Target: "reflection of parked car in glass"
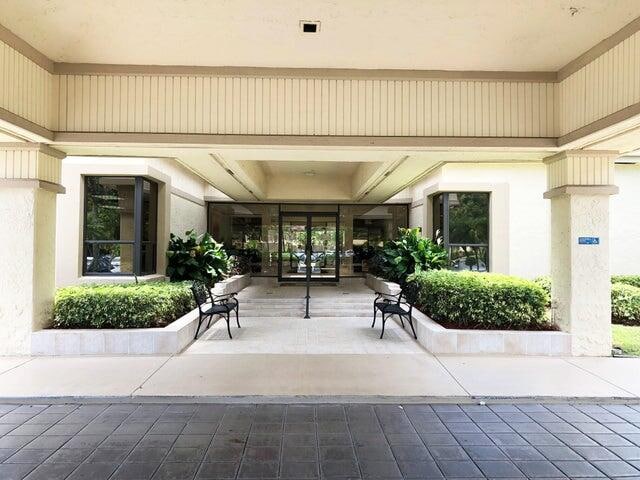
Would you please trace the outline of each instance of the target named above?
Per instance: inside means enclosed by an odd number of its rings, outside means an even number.
[[[328,258],[334,256],[335,252],[331,251],[325,252],[318,252],[312,253],[311,258],[311,273],[321,273],[321,266],[325,265]],[[298,261],[297,269],[297,273],[303,274],[306,273],[306,254],[303,252],[292,253],[294,254]]]
[[[119,273],[120,271],[121,260],[119,256],[113,257],[109,255],[101,255],[97,257],[86,257],[86,271],[94,273]]]
[[[461,257],[452,261],[451,266],[452,270],[468,270],[482,272],[487,272],[486,264],[482,260],[478,260],[473,257]]]

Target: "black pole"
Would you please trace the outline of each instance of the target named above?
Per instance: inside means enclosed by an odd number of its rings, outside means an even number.
[[[310,293],[311,266],[311,250],[312,246],[311,235],[311,217],[310,214],[307,218],[307,227],[306,232],[307,236],[305,261],[306,265],[306,300],[305,319],[310,319],[309,311]]]

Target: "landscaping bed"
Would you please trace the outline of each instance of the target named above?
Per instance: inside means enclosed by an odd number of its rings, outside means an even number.
[[[377,250],[371,263],[373,275],[367,275],[366,284],[376,291],[391,294],[399,292],[399,286],[393,282],[407,285],[406,293],[414,305],[413,317],[416,323],[418,340],[426,349],[434,353],[483,353],[537,355],[568,355],[571,351],[570,335],[560,331],[550,320],[548,310],[549,296],[545,288],[532,281],[512,276],[489,273],[469,272],[455,272],[445,269],[448,263],[447,254],[440,244],[425,238],[415,229],[400,229],[398,239],[386,242],[383,247]]]
[[[510,330],[497,325],[514,325],[513,321],[501,313],[500,324],[492,322],[495,328],[489,329],[472,328],[468,322],[460,321],[454,325],[464,325],[464,328],[447,328],[423,313],[424,305],[413,309],[413,317],[419,343],[432,353],[445,354],[503,354],[526,355],[571,355],[570,334],[563,332],[555,331],[554,327],[547,323],[543,313],[541,323],[533,322],[539,328],[528,330]],[[368,273],[365,283],[375,291],[394,295],[401,289],[398,285]],[[540,298],[538,288],[533,288],[533,304],[526,308],[527,316],[516,316],[517,322],[521,325],[527,320],[536,319],[539,312]],[[435,271],[428,274],[460,275],[459,273],[444,271]],[[471,300],[471,306],[466,311],[477,316],[478,311]],[[490,305],[479,311],[494,314],[495,310]],[[484,302],[490,301],[492,296],[485,296]],[[543,300],[543,312],[546,299],[546,294]],[[465,309],[465,301],[460,308]],[[436,281],[430,276],[430,281]],[[526,288],[531,282],[526,282]],[[454,302],[452,308],[457,308]]]
[[[115,285],[90,285],[60,289],[56,304],[56,327],[33,332],[31,336],[31,354],[36,355],[121,355],[172,354],[180,352],[194,340],[199,314],[193,302],[189,287],[191,282],[158,283]],[[215,294],[221,289],[226,293],[241,291],[250,281],[249,275],[235,275],[214,285]]]
[[[416,305],[420,310],[445,328],[466,329],[548,331],[558,330],[556,326],[549,320],[546,309],[548,298],[546,292],[534,282],[512,276],[488,273],[454,272],[442,270],[419,273],[415,278],[418,285]]]
[[[166,326],[195,308],[195,304],[190,288],[190,282],[149,282],[140,284],[99,284],[72,286],[59,289],[55,296],[52,327],[59,329],[83,329],[88,328],[99,329],[154,328]]]

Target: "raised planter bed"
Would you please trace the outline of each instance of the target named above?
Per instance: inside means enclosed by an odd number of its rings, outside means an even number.
[[[397,283],[391,282],[375,276],[371,274],[367,274],[365,277],[365,284],[374,291],[386,294],[395,295],[399,293],[401,289]]]
[[[433,354],[502,354],[552,356],[558,356],[571,355],[570,334],[565,332],[549,331],[478,330],[458,329],[448,329],[442,326],[418,310],[414,308],[413,318],[419,343]],[[400,290],[400,286],[369,274],[364,281],[372,290],[384,293],[397,294]]]
[[[44,329],[31,334],[31,354],[38,356],[92,355],[135,355],[158,354],[174,354],[181,351],[192,342],[196,331],[198,319],[198,310],[194,309],[165,327],[161,328],[119,329]],[[250,275],[237,275],[216,284],[213,290],[215,294],[238,292],[247,286],[250,282]]]

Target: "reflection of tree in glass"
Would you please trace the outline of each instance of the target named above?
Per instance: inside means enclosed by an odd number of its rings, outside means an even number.
[[[489,195],[482,193],[459,193],[455,197],[451,195],[450,198],[449,221],[449,243],[454,244],[486,244],[488,240],[488,219]],[[453,201],[457,196],[457,202]]]
[[[450,195],[449,222],[449,244],[488,244],[488,226],[489,195],[484,193],[459,193]],[[465,256],[465,265],[471,269],[479,270],[481,262],[479,249],[467,246],[460,248],[459,258]]]
[[[120,239],[120,212],[118,206],[119,197],[117,187],[113,185],[104,185],[100,183],[100,179],[96,177],[89,177],[87,180],[87,189],[88,195],[87,200],[86,227],[87,239],[94,240],[116,240]]]

